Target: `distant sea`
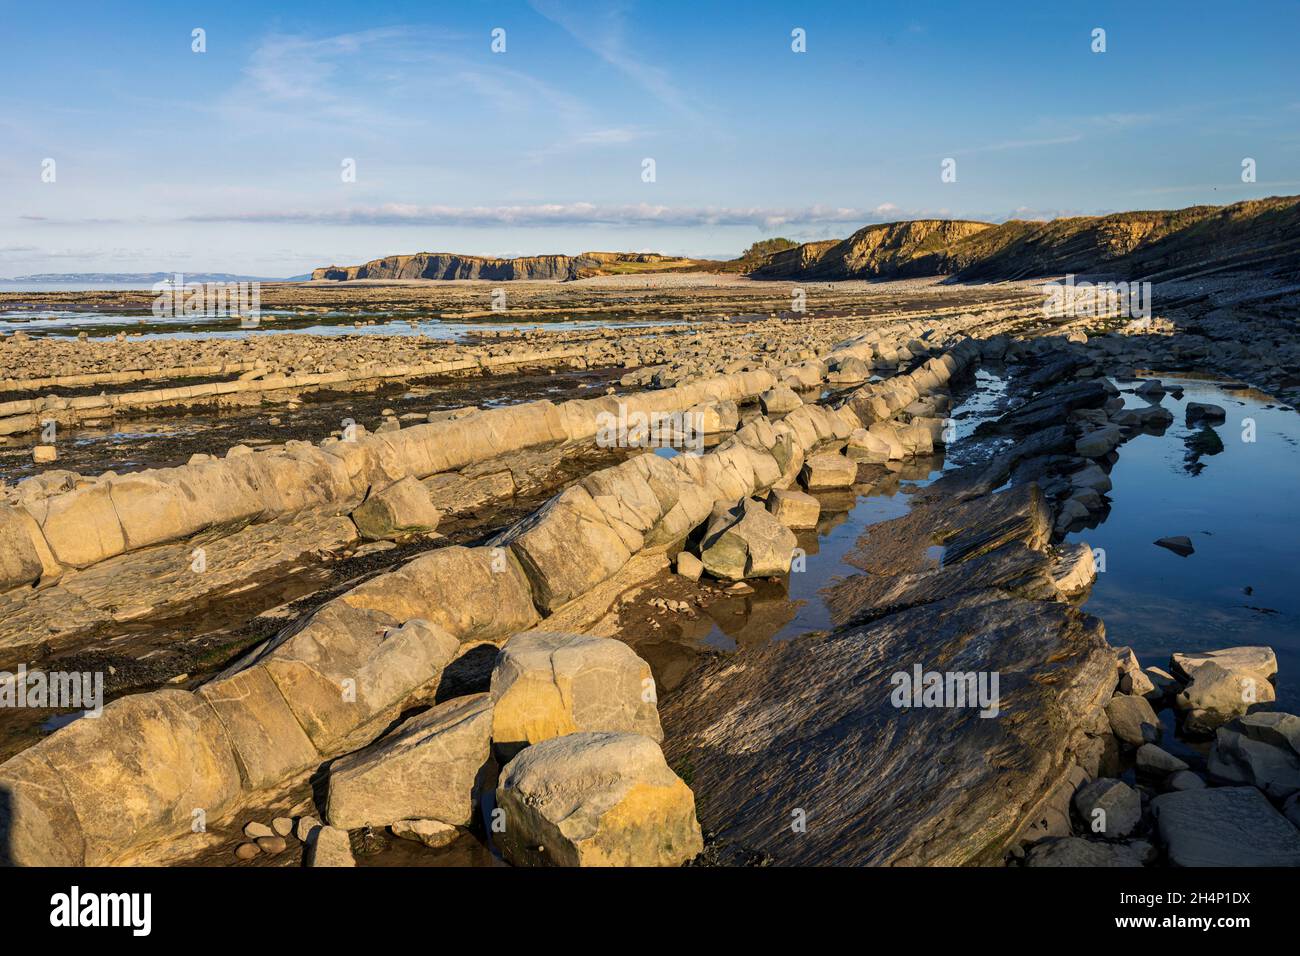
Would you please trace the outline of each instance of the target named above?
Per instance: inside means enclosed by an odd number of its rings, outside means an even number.
[[[73,292],[125,290],[152,290],[154,284],[149,282],[119,283],[110,282],[86,283],[34,282],[17,282],[0,280],[0,292]]]

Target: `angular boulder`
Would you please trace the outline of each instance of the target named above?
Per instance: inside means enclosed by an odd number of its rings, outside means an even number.
[[[458,827],[469,824],[473,817],[479,777],[489,759],[493,708],[488,694],[479,694],[450,700],[404,722],[395,731],[366,748],[341,758],[330,767],[326,819],[329,825],[347,830],[367,826],[388,826],[407,819],[435,820]]]
[[[856,462],[837,452],[828,452],[806,457],[800,476],[801,483],[809,490],[819,490],[851,487],[856,480],[857,470]]]
[[[1231,783],[1256,786],[1275,800],[1282,800],[1300,791],[1300,718],[1283,713],[1255,713],[1238,718],[1217,729],[1207,768],[1212,777]]]
[[[759,403],[764,415],[778,415],[790,412],[802,405],[802,401],[792,388],[784,384],[780,384],[762,393],[759,397]]]
[[[1273,807],[1260,791],[1253,787],[1221,787],[1172,792],[1155,797],[1151,804],[1161,842],[1165,845],[1170,864],[1185,867],[1207,866],[1300,867],[1300,832]]]
[[[1099,778],[1086,784],[1077,791],[1073,799],[1074,807],[1090,832],[1102,837],[1112,839],[1123,838],[1132,832],[1141,820],[1141,801],[1139,793],[1121,780],[1110,778]]]
[[[794,533],[756,501],[746,498],[733,507],[717,509],[701,542],[700,556],[706,570],[716,578],[735,581],[747,578],[788,574],[797,540]]]
[[[427,488],[413,476],[407,476],[377,492],[373,491],[352,513],[352,518],[363,538],[370,540],[390,540],[417,533],[433,531],[441,520],[441,514],[433,505]]]
[[[525,749],[504,767],[496,796],[497,807],[504,812],[504,832],[495,836],[507,861],[519,866],[677,866],[695,857],[704,848],[691,790],[668,766],[657,743],[645,736],[623,733],[576,733],[550,739]]]
[[[494,545],[508,545],[518,558],[532,586],[535,604],[544,612],[549,612],[597,586],[615,574],[631,557],[630,545],[609,522],[588,491],[579,486],[571,486],[493,541]]]
[[[775,489],[767,495],[766,507],[784,526],[794,529],[809,529],[816,528],[820,514],[820,503],[815,497],[793,489]]]
[[[627,645],[617,639],[531,630],[511,637],[499,654],[491,676],[491,695],[493,702],[492,739],[499,752],[509,757],[522,748],[550,738],[582,731],[628,732],[662,740],[654,681],[649,666]]]
[[[1106,703],[1105,710],[1113,733],[1122,741],[1134,747],[1139,747],[1146,743],[1157,743],[1161,737],[1162,729],[1156,714],[1145,698],[1130,696],[1116,696]]]

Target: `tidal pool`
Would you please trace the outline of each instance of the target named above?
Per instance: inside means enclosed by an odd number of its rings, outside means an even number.
[[[1068,535],[1099,550],[1105,564],[1084,607],[1104,620],[1111,645],[1132,647],[1142,663],[1167,668],[1171,652],[1209,650],[1227,646],[1266,645],[1275,649],[1279,662],[1278,707],[1294,713],[1300,705],[1300,506],[1300,414],[1252,390],[1205,379],[1159,376],[1166,387],[1182,386],[1182,398],[1166,394],[1161,403],[1176,419],[1163,435],[1139,435],[1121,446],[1111,473],[1110,512],[1099,526]],[[1226,410],[1226,422],[1213,428],[1219,442],[1201,435],[1203,427],[1185,424],[1188,402],[1212,403]],[[1152,542],[1181,534],[1191,539],[1195,552],[1185,558]],[[1143,407],[1147,401],[1127,391],[1123,395],[1129,407]],[[1195,448],[1211,449],[1196,458]],[[1126,390],[1134,383],[1117,383]]]

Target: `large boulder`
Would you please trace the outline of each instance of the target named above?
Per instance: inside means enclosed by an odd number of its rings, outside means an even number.
[[[387,615],[351,608],[338,599],[323,606],[304,627],[271,651],[262,661],[298,722],[322,756],[335,755],[370,742],[409,705],[433,698],[444,669],[461,649],[455,638],[426,620],[412,619],[399,626]]]
[[[794,489],[775,489],[768,494],[766,501],[767,509],[785,526],[794,529],[809,529],[816,528],[820,514],[820,503],[817,498]]]
[[[426,553],[391,572],[370,579],[343,595],[340,600],[352,607],[386,614],[397,620],[424,619],[457,638],[463,645],[490,641],[498,644],[511,634],[530,628],[539,618],[524,569],[509,548],[451,546]]]
[[[183,690],[170,689],[124,697],[106,706],[98,718],[83,716],[0,766],[0,831],[5,837],[3,852],[8,864],[105,866],[132,850],[155,841],[189,837],[197,807],[213,820],[231,807],[241,793],[240,773],[229,740],[216,714],[203,699]]]
[[[1234,717],[1246,714],[1257,708],[1266,708],[1277,698],[1272,680],[1277,671],[1276,658],[1272,650],[1265,647],[1243,647],[1197,654],[1174,654],[1171,661],[1174,673],[1190,682],[1175,696],[1175,704],[1182,716],[1184,729],[1192,735],[1210,735],[1219,726]]]
[[[1047,840],[1033,846],[1025,865],[1036,868],[1117,867],[1140,867],[1144,864],[1142,850],[1121,844],[1093,841],[1078,837],[1065,837],[1053,840]]]
[[[1213,777],[1232,783],[1253,785],[1275,799],[1282,800],[1300,791],[1300,718],[1290,714],[1274,713],[1256,713],[1240,717],[1218,728],[1208,762],[1208,770]]]
[[[894,458],[902,458],[902,445],[896,440],[890,441],[882,433],[863,428],[851,432],[846,450],[847,456],[853,460],[871,463],[884,463]]]
[[[1090,832],[1106,838],[1115,839],[1124,837],[1133,831],[1141,820],[1141,801],[1139,793],[1121,780],[1110,778],[1099,778],[1086,784],[1077,791],[1073,798],[1073,805]]]
[[[1161,736],[1161,726],[1155,712],[1145,698],[1132,696],[1116,696],[1107,702],[1105,709],[1113,733],[1121,740],[1134,747],[1139,747],[1146,743],[1157,743]]]
[[[1257,788],[1251,787],[1221,787],[1178,791],[1157,796],[1151,803],[1161,841],[1166,847],[1170,864],[1186,867],[1205,866],[1300,866],[1300,832],[1275,809]]]
[[[784,384],[779,384],[771,389],[762,393],[759,397],[759,403],[764,415],[778,415],[790,412],[802,405],[802,401],[792,388]]]
[[[755,500],[746,497],[733,507],[717,509],[702,539],[700,555],[706,570],[716,578],[728,580],[781,575],[789,572],[797,540],[793,532]]]
[[[574,485],[548,501],[543,507],[502,534],[492,544],[509,546],[520,562],[532,586],[535,604],[544,612],[552,611],[607,580],[626,564],[632,554],[629,543],[609,522],[586,488]]]
[[[857,463],[836,451],[809,456],[805,461],[800,476],[801,483],[809,490],[844,488],[850,487],[856,481]]]
[[[372,491],[365,501],[353,511],[352,518],[362,537],[368,540],[394,539],[417,533],[433,531],[441,520],[441,513],[433,506],[428,490],[414,477],[408,476],[378,491]]]
[[[326,822],[344,830],[368,826],[387,826],[401,820],[434,820],[460,827],[472,821],[480,774],[489,760],[493,707],[488,694],[479,694],[450,700],[406,721],[391,734],[368,747],[339,759],[330,767]]]
[[[626,733],[576,733],[550,739],[527,748],[504,767],[496,796],[497,807],[504,812],[504,831],[495,837],[506,859],[516,865],[601,866],[677,866],[695,857],[704,848],[691,791],[669,767],[658,745],[648,737]]]
[[[537,631],[531,631],[512,636],[499,654],[491,676],[491,695],[494,703],[492,739],[500,753],[510,756],[523,747],[551,738],[580,731],[628,732],[662,740],[654,681],[648,664],[623,642],[610,638]]]

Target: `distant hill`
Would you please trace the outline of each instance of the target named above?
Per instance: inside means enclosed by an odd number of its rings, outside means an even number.
[[[1101,274],[1133,279],[1175,278],[1222,271],[1258,271],[1300,278],[1300,197],[1274,197],[1222,206],[1198,206],[1169,211],[1140,211],[1038,222],[1014,220],[999,224],[954,220],[916,220],[867,226],[842,241],[810,243],[768,256],[749,273],[756,278],[826,280],[950,276],[955,280],[1005,280],[1066,274]]]
[[[312,280],[409,279],[453,280],[458,279],[516,280],[521,279],[573,279],[601,275],[681,271],[717,271],[722,262],[674,257],[655,253],[585,252],[576,256],[546,255],[502,259],[449,253],[422,253],[390,256],[353,266],[331,266],[315,269]]]

